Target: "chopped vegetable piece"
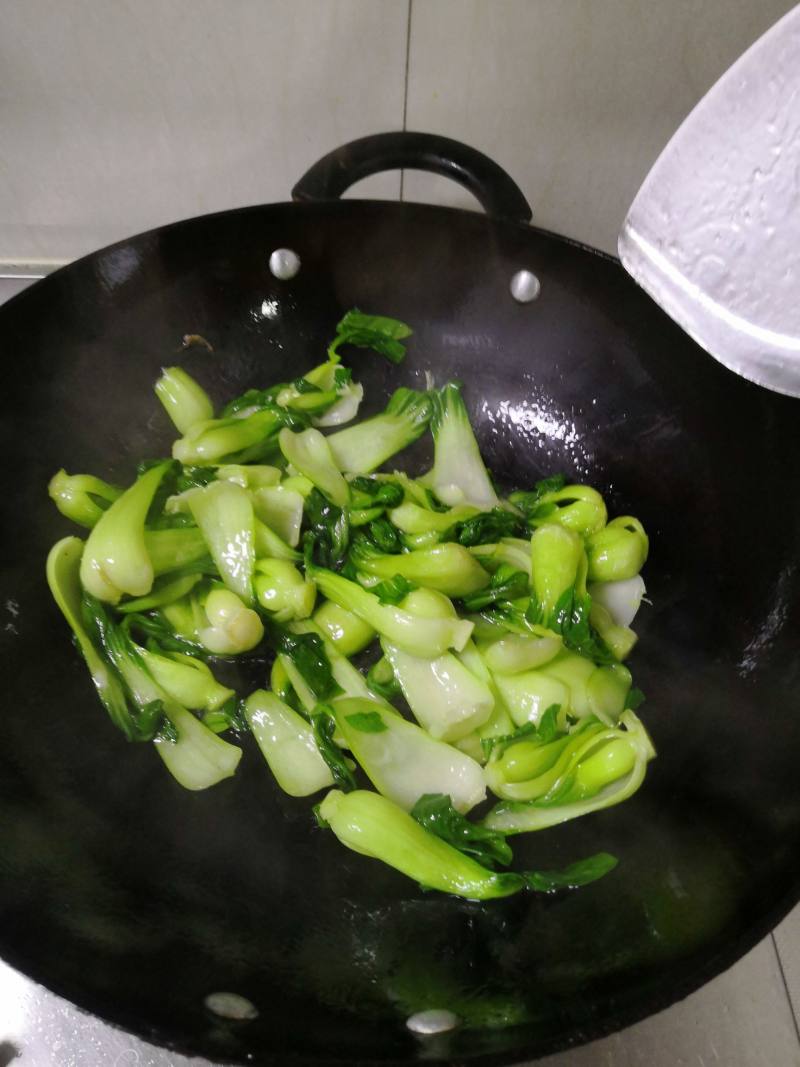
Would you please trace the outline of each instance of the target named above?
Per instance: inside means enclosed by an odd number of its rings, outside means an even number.
[[[253,505],[247,492],[232,482],[223,481],[212,483],[196,492],[189,501],[191,511],[202,533],[209,551],[226,586],[249,606],[253,601],[253,579],[256,553]]]
[[[405,809],[410,810],[422,794],[434,792],[448,793],[457,810],[465,813],[485,798],[485,788],[482,770],[476,762],[447,744],[432,738],[427,732],[389,708],[361,698],[337,698],[330,705],[347,746],[378,790]],[[383,731],[366,733],[353,727],[348,717],[358,713],[370,713],[380,717],[385,727]]]
[[[456,847],[459,851],[472,856],[486,867],[507,866],[513,860],[513,853],[503,834],[471,822],[454,808],[449,796],[442,794],[426,794],[419,799],[410,813],[417,822],[432,833]]]
[[[403,322],[389,317],[365,314],[354,308],[347,313],[337,325],[335,338],[328,347],[328,355],[331,360],[338,359],[337,350],[342,344],[349,344],[359,347],[372,349],[385,357],[392,363],[400,363],[405,357],[405,347],[401,342],[412,334],[411,328]]]
[[[452,543],[439,545],[406,553],[387,555],[383,554],[367,540],[359,536],[351,548],[350,559],[357,570],[384,579],[390,579],[398,575],[418,585],[438,590],[451,597],[465,597],[489,585],[490,576],[467,550],[460,545]]]
[[[321,593],[341,606],[355,613],[395,645],[414,655],[434,658],[451,648],[462,649],[472,630],[472,624],[464,620],[449,617],[426,618],[398,606],[381,604],[378,598],[357,584],[322,568],[314,567],[309,570]]]
[[[94,527],[107,508],[121,495],[122,490],[91,475],[69,475],[62,468],[53,476],[48,486],[49,495],[61,513],[75,523],[88,528]]]
[[[647,559],[649,548],[649,540],[641,523],[632,516],[622,516],[612,520],[608,525],[590,537],[587,542],[588,570],[588,580],[606,582],[623,580],[635,577],[639,572]]]
[[[594,582],[587,587],[592,600],[592,609],[600,607],[607,611],[613,624],[621,628],[629,628],[635,619],[646,591],[643,579],[638,574],[631,578],[607,582]]]
[[[405,388],[400,388],[392,395],[383,413],[332,434],[326,439],[339,470],[356,474],[367,474],[375,470],[392,456],[412,443],[423,433],[431,417],[431,403],[429,395]]]
[[[346,794],[334,790],[327,795],[319,807],[319,814],[342,843],[357,852],[380,860],[428,888],[476,900],[486,900],[510,895],[522,889],[525,883],[519,874],[491,872],[476,861],[423,827],[420,823],[391,801],[375,793],[359,790]]]
[[[256,690],[247,699],[244,704],[247,721],[263,755],[281,789],[292,797],[308,796],[335,783],[330,770],[320,754],[312,729],[302,717],[274,694],[264,690]]]
[[[213,406],[209,397],[201,387],[186,371],[179,367],[168,367],[163,370],[161,376],[154,386],[156,394],[179,433],[184,435],[197,423],[206,422],[213,418]]]
[[[209,625],[200,630],[198,636],[203,646],[211,652],[218,655],[233,655],[248,651],[259,644],[264,634],[263,625],[256,612],[251,609],[234,593],[226,589],[219,588],[211,591],[206,598],[204,607]]]
[[[526,781],[513,783],[491,775],[492,763],[488,769],[491,789],[509,799],[495,806],[484,820],[484,825],[510,834],[542,829],[621,802],[631,796],[643,782],[647,762],[655,756],[655,750],[643,726],[632,710],[623,713],[618,727],[610,728],[588,722],[572,736],[550,743],[559,747],[556,761],[549,769]]]
[[[305,501],[301,494],[284,486],[273,486],[258,488],[253,495],[253,502],[256,516],[290,546],[294,548],[299,542]]]
[[[434,394],[431,428],[434,440],[434,466],[424,479],[441,501],[451,506],[469,504],[484,510],[494,508],[499,501],[483,462],[469,420],[458,383],[450,382]]]
[[[304,475],[335,505],[340,508],[346,507],[350,500],[349,486],[340,472],[341,468],[337,464],[331,444],[331,438],[325,438],[317,429],[311,428],[296,434],[286,428],[279,433],[280,448],[287,461],[300,473]]]
[[[234,775],[243,751],[217,735],[188,711],[176,704],[170,703],[166,708],[166,712],[174,728],[175,738],[159,737],[155,740],[156,751],[174,778],[185,788],[191,790],[202,790]]]
[[[483,725],[489,719],[494,707],[494,698],[488,686],[473,675],[452,652],[433,659],[424,659],[410,655],[384,639],[381,643],[385,655],[391,666],[405,698],[420,725],[434,738],[451,742],[460,739]]]
[[[363,651],[375,638],[377,632],[357,615],[329,600],[325,600],[315,611],[313,619],[328,639],[343,656],[349,657]]]
[[[150,591],[154,578],[154,569],[145,545],[145,521],[154,496],[170,465],[168,461],[149,469],[104,512],[90,533],[81,560],[80,580],[84,588],[101,600],[116,604],[124,593],[141,597]]]
[[[281,622],[307,618],[313,610],[316,596],[316,588],[314,582],[307,576],[302,575],[293,563],[276,559],[262,559],[256,565],[256,573],[254,581],[255,592],[259,605],[270,613],[276,621]]]

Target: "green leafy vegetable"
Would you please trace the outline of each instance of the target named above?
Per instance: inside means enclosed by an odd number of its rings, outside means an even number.
[[[364,650],[376,636],[375,630],[353,613],[328,600],[324,600],[314,613],[313,620],[325,636],[343,656],[352,656]]]
[[[414,655],[434,658],[450,648],[462,649],[472,631],[472,623],[450,616],[426,617],[402,607],[381,603],[379,599],[356,583],[323,568],[313,567],[308,569],[320,592],[339,605],[356,614],[395,644]]]
[[[251,413],[260,409],[267,409],[275,405],[277,396],[287,386],[282,383],[266,389],[250,389],[228,402],[222,410],[220,418],[227,419],[242,413]]]
[[[388,701],[392,700],[401,693],[401,688],[390,662],[384,655],[370,668],[367,674],[367,683],[370,690]]]
[[[620,803],[636,792],[644,778],[647,762],[654,757],[655,751],[644,727],[633,711],[625,710],[616,726],[606,726],[593,717],[583,720],[567,734],[543,745],[524,739],[516,742],[499,755],[494,752],[486,768],[487,781],[491,790],[504,799],[486,817],[484,824],[507,833],[516,833],[542,829]]]
[[[523,571],[514,570],[513,566],[506,564],[501,564],[492,576],[488,586],[483,589],[468,595],[462,598],[465,609],[470,612],[479,611],[499,601],[512,601],[527,596],[529,592],[529,575]]]
[[[556,739],[560,731],[558,725],[558,720],[560,709],[559,705],[555,704],[548,707],[540,719],[537,728],[537,737],[540,743],[547,744]]]
[[[434,659],[414,656],[382,638],[381,643],[385,656],[390,663],[404,696],[416,719],[433,738],[454,743],[482,726],[491,716],[496,701],[487,679],[479,677],[455,654],[448,652]],[[469,642],[465,647],[464,652],[469,648]]]
[[[289,561],[276,559],[262,559],[257,562],[254,583],[256,598],[261,608],[268,612],[275,621],[283,623],[296,619],[307,619],[313,610],[316,594],[316,587],[311,579],[301,574],[297,567]]]
[[[388,730],[380,715],[376,712],[357,712],[346,716],[348,724],[357,730],[367,733],[378,733]]]
[[[482,652],[485,664],[493,672],[510,675],[544,666],[561,652],[564,647],[562,638],[545,627],[532,626],[527,634],[507,632],[483,647]]]
[[[255,648],[261,641],[264,635],[264,627],[256,611],[247,606],[237,594],[226,588],[219,586],[209,591],[202,606],[202,614],[197,631],[198,640],[207,650],[217,655],[237,655]],[[176,609],[174,604],[163,609],[167,617]]]
[[[335,681],[330,661],[326,653],[322,637],[315,633],[292,633],[288,631],[275,629],[271,637],[277,649],[289,658],[318,702],[326,701],[342,692],[342,687]]]
[[[610,521],[607,526],[593,534],[587,541],[588,573],[589,580],[604,582],[626,580],[637,575],[646,561],[649,550],[649,540],[642,524],[633,516],[620,516]]]
[[[447,791],[458,811],[467,812],[485,798],[485,784],[481,768],[474,760],[445,743],[433,738],[419,726],[408,721],[389,706],[379,706],[374,701],[361,698],[338,698],[330,705],[347,747],[378,790],[406,810],[410,810],[422,794],[435,791]],[[347,717],[358,713],[373,713],[380,717],[385,727],[385,731],[365,733],[353,728]]]
[[[319,490],[313,489],[306,499],[305,508],[305,518],[307,529],[304,544],[312,560],[318,565],[331,569],[340,567],[346,556],[350,538],[350,529],[346,510],[337,507],[328,501]]]
[[[443,536],[461,522],[478,514],[478,509],[471,505],[459,505],[453,508],[433,509],[428,503],[422,504],[411,500],[407,500],[391,510],[389,517],[397,528],[408,535],[434,534]],[[432,495],[427,489],[424,496],[428,501]],[[423,488],[416,483],[411,483],[417,489]]]
[[[175,489],[176,493],[182,493],[192,488],[202,488],[217,478],[217,468],[212,466],[187,466],[181,465],[175,481]]]
[[[243,705],[234,694],[223,704],[219,707],[204,710],[201,716],[202,723],[215,733],[222,733],[230,729],[234,730],[238,733],[246,732],[249,727],[244,712]]]
[[[494,508],[498,503],[498,498],[485,467],[471,426],[459,383],[451,382],[433,394],[433,409],[431,428],[434,440],[434,466],[424,478],[425,484],[432,489],[440,501],[448,505],[471,504],[483,510]]]
[[[333,739],[335,728],[335,723],[329,708],[325,705],[319,705],[316,713],[311,715],[311,721],[315,740],[322,757],[329,769],[336,785],[345,793],[357,789],[357,784],[353,773],[348,766],[345,757]]]
[[[636,688],[632,688],[629,692],[627,697],[625,707],[634,711],[638,709],[645,700],[645,695],[641,689]]]
[[[566,478],[560,474],[555,474],[537,482],[532,490],[526,491],[516,491],[510,495],[509,501],[522,511],[526,518],[532,517],[540,506],[543,498],[562,489],[566,483]]]
[[[278,434],[282,428],[302,430],[308,422],[298,414],[276,406],[256,410],[245,418],[235,416],[195,423],[184,436],[173,443],[172,456],[185,465],[206,465],[224,460],[228,462],[244,462],[260,460],[275,450]]]
[[[164,369],[155,386],[156,394],[179,433],[184,434],[195,424],[213,419],[213,406],[209,397],[197,382],[182,368],[173,366]]]
[[[274,694],[263,690],[257,690],[245,700],[244,711],[249,725],[263,755],[280,787],[290,796],[308,796],[334,783],[334,777],[319,748],[314,731],[302,717]]]
[[[505,537],[516,537],[525,533],[525,522],[515,513],[500,507],[494,507],[489,511],[483,512],[457,522],[445,532],[442,539],[446,541],[455,541],[467,547],[495,542]]]
[[[379,518],[370,522],[368,528],[368,538],[380,552],[395,554],[400,552],[402,547],[398,533],[392,524],[386,518]]]
[[[376,595],[382,604],[390,604],[397,605],[411,592],[417,587],[401,575],[397,574],[392,578],[384,580],[371,587],[371,592]]]
[[[618,864],[617,858],[607,852],[599,852],[560,870],[525,872],[523,876],[529,888],[541,893],[554,893],[558,891],[575,889],[599,880],[615,868]]]
[[[121,489],[91,475],[69,475],[62,468],[51,479],[48,486],[49,495],[60,512],[72,521],[84,527],[92,528],[108,508],[122,493]]]
[[[100,600],[116,604],[124,593],[139,597],[149,592],[154,580],[154,566],[148,554],[145,538],[145,521],[152,501],[162,479],[171,468],[171,462],[162,462],[142,474],[133,485],[119,496],[101,516],[89,535],[81,560],[80,577],[83,587]]]
[[[425,430],[430,420],[432,407],[429,395],[405,388],[395,390],[383,413],[331,434],[326,438],[339,470],[355,474],[367,474],[375,470],[391,457],[418,439]]]
[[[400,575],[412,583],[442,592],[449,596],[460,597],[467,596],[489,585],[490,577],[468,550],[455,543],[438,544],[431,547],[398,554],[383,554],[382,550],[367,539],[360,536],[354,539],[349,558],[357,571],[384,579],[390,579]]]
[[[337,465],[330,444],[330,438],[325,438],[318,429],[310,428],[296,434],[288,429],[281,430],[278,437],[280,448],[285,458],[297,471],[304,475],[337,507],[343,508],[350,503],[350,490]]]
[[[631,515],[609,520],[599,491],[555,476],[501,501],[479,450],[459,382],[424,390],[397,388],[382,411],[353,425],[365,391],[339,359],[342,346],[370,348],[395,363],[403,359],[410,327],[398,320],[351,310],[339,323],[325,359],[297,378],[244,390],[215,415],[212,400],[181,367],[167,367],[155,388],[178,433],[170,459],[142,459],[133,485],[123,490],[90,475],[54,474],[48,492],[61,513],[89,530],[86,541],[65,537],[48,555],[47,579],[110,718],[130,741],[149,741],[176,781],[188,789],[204,789],[233,774],[243,753],[221,735],[251,731],[281,790],[300,798],[334,786],[314,812],[345,846],[386,863],[421,885],[473,900],[490,900],[526,890],[550,893],[587,884],[612,870],[617,860],[602,851],[562,870],[512,872],[495,869],[512,861],[507,835],[541,829],[620,803],[638,790],[655,749],[634,710],[644,698],[623,662],[637,642],[631,626],[646,589],[639,571],[648,555],[647,534]],[[421,477],[380,467],[431,427],[434,465]],[[249,654],[252,668],[268,672],[271,689],[240,694],[222,682],[247,676],[216,658]],[[464,817],[485,799],[488,787],[500,800],[477,825]],[[378,792],[357,787],[362,772]],[[370,669],[348,659],[363,651]]]
[[[547,893],[587,884],[608,872],[615,862],[612,857],[602,854],[580,862],[562,872],[527,872],[523,874],[492,871],[424,827],[407,813],[384,797],[362,790],[346,793],[333,789],[319,805],[317,816],[320,825],[328,826],[342,843],[361,854],[380,860],[418,882],[425,888],[453,894],[472,900],[488,900],[509,896],[526,888]]]
[[[574,587],[565,591],[558,600],[548,622],[550,628],[561,635],[566,646],[599,664],[614,663],[615,657],[590,624],[591,600],[588,593],[580,594]]]
[[[556,739],[562,731],[558,728],[558,720],[562,705],[552,704],[544,711],[538,723],[530,721],[525,723],[509,734],[484,738],[481,743],[486,759],[493,755],[497,758],[503,755],[508,747],[518,741],[525,739],[535,740],[540,744],[548,744]]]
[[[382,508],[394,508],[401,504],[404,496],[404,491],[401,485],[392,481],[378,479],[359,475],[350,481],[351,497],[351,507],[356,508],[362,508],[378,506]]]
[[[425,794],[419,799],[410,812],[411,816],[426,829],[464,853],[473,856],[484,866],[492,868],[499,864],[506,867],[513,860],[513,853],[503,834],[471,822],[453,807],[450,797],[443,794]]]
[[[216,481],[193,493],[189,506],[225,585],[247,605],[253,603],[253,579],[255,563],[255,523],[252,501],[247,491],[232,482]]]
[[[405,347],[401,342],[412,334],[411,328],[398,320],[384,316],[368,315],[354,309],[346,313],[336,328],[336,336],[327,349],[330,360],[336,359],[338,350],[344,343],[363,348],[369,348],[384,356],[392,363],[400,363],[406,355]]]

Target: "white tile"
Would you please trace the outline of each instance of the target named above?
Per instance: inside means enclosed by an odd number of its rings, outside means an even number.
[[[0,1063],[16,1067],[119,1067],[204,1067],[207,1061],[186,1057],[153,1046],[88,1014],[28,979],[0,961]]]
[[[800,1050],[771,939],[767,939],[738,964],[681,1003],[622,1032],[574,1050],[537,1061],[537,1067],[728,1067],[799,1067]],[[0,1037],[9,1045],[0,1044],[0,1060],[6,1048],[17,1050],[22,1067],[76,1067],[88,1063],[135,1063],[143,1067],[213,1067],[207,1060],[185,1058],[150,1045],[84,1013],[0,963]]]
[[[537,1061],[537,1067],[699,1067],[797,1067],[800,1063],[800,1045],[772,940],[769,936],[733,967],[678,1004],[617,1034],[574,1050]]]
[[[673,0],[669,3],[623,0],[415,0],[412,11],[407,128],[449,134],[490,154],[520,183],[533,208],[536,223],[613,252],[627,208],[655,158],[690,109],[739,54],[794,4],[790,0]],[[404,198],[474,207],[473,198],[443,179],[407,172],[404,185]]]
[[[288,199],[292,185],[319,155],[357,136],[402,127],[407,21],[407,0],[126,0],[111,4],[96,0],[4,0],[0,16],[0,259],[70,258],[131,233],[179,218],[239,205]],[[363,186],[366,195],[397,198],[398,174],[370,178]]]
[[[800,1021],[800,906],[797,906],[774,931],[774,936],[788,991],[796,1016]]]

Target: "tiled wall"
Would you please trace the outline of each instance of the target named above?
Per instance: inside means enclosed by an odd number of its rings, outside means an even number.
[[[247,203],[284,199],[304,167],[336,144],[373,131],[414,128],[447,133],[484,149],[510,170],[533,203],[537,223],[611,250],[628,204],[662,145],[695,101],[746,46],[792,5],[786,0],[401,0],[4,0],[0,5],[0,262],[72,258],[123,236],[173,219]],[[469,205],[469,197],[440,179],[409,173],[404,182],[405,197]],[[397,174],[364,182],[364,194],[397,197],[400,186]]]

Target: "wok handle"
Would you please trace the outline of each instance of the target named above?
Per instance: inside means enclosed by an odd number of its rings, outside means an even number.
[[[361,179],[376,173],[399,168],[422,170],[449,177],[472,192],[489,216],[499,219],[525,223],[531,219],[532,211],[520,188],[506,172],[490,158],[474,148],[452,139],[434,134],[405,131],[372,135],[349,142],[324,156],[305,173],[293,188],[291,197],[296,201],[320,201],[338,199],[352,185]]]

